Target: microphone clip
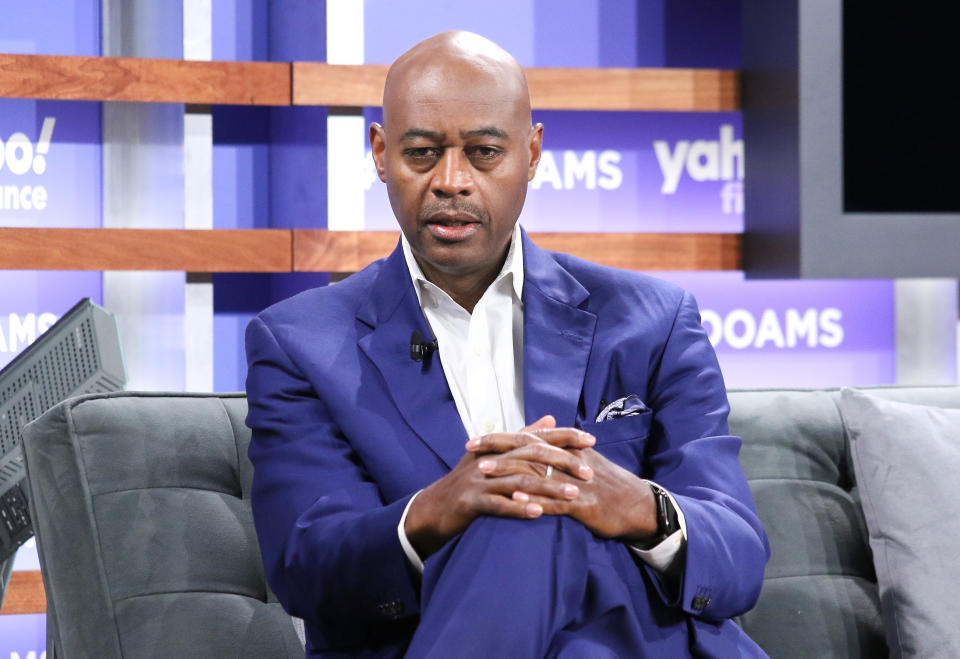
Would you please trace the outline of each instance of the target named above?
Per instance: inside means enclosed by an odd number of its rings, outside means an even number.
[[[410,345],[410,358],[416,362],[420,362],[425,358],[429,357],[431,353],[438,350],[438,342],[435,338],[432,342],[423,342],[421,334],[419,330],[413,330],[411,334]]]

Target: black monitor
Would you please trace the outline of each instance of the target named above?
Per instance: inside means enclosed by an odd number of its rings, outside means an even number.
[[[75,305],[34,342],[0,371],[0,565],[12,556],[18,547],[33,535],[27,500],[26,474],[21,447],[21,431],[24,426],[61,401],[80,394],[122,390],[126,379],[116,321],[112,314],[85,298]]]

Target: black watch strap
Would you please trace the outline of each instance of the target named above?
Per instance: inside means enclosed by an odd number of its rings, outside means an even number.
[[[655,507],[657,522],[657,536],[654,543],[655,544],[670,536],[680,528],[677,511],[670,497],[664,489],[653,482],[649,482],[654,496]]]

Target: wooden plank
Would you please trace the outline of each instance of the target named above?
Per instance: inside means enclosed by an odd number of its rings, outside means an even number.
[[[202,104],[289,105],[291,98],[290,63],[277,62],[194,61],[104,57],[0,54],[0,97],[71,100],[159,102]]]
[[[292,238],[290,230],[175,230],[153,229],[70,229],[0,228],[0,269],[24,270],[131,270],[205,272],[289,272],[292,268]]]
[[[390,253],[398,240],[399,232],[313,230],[309,229],[281,230],[46,229],[28,228],[0,228],[0,269],[21,270],[118,270],[210,272],[353,272]],[[530,236],[542,247],[575,255],[604,265],[635,270],[738,270],[741,266],[741,235],[735,234],[554,233],[535,233]]]
[[[631,270],[654,271],[684,270],[689,271],[741,270],[741,234],[665,233],[532,233],[531,237],[535,243],[546,249],[566,253],[603,265]]]
[[[741,236],[737,234],[650,234],[628,233],[535,233],[530,236],[537,244],[546,249],[568,253],[604,265],[633,270],[738,270],[741,266]],[[294,271],[349,272],[358,270],[374,260],[389,254],[398,240],[399,232],[360,232],[296,229],[294,233]]]
[[[373,261],[388,255],[396,245],[399,238],[399,232],[369,231],[337,231],[302,229],[294,229],[293,234],[293,267],[295,271],[308,272],[353,272],[361,269]]]
[[[304,62],[294,62],[292,66],[292,105],[322,105],[351,107],[380,106],[382,102],[382,93],[388,67],[380,65],[333,65],[324,63]]]
[[[555,68],[527,68],[526,72],[534,109],[647,111],[731,111],[739,109],[739,77],[736,71],[693,69],[635,69],[615,68],[593,69]],[[293,67],[293,105],[379,106],[382,101],[382,89],[388,67],[373,65],[331,65],[322,63],[294,62]]]
[[[34,571],[16,571],[12,572],[9,585],[0,608],[0,615],[29,614],[46,613],[46,596],[40,570]]]
[[[733,71],[685,69],[636,69],[614,68],[590,69],[534,68],[526,70],[532,105],[535,109],[634,111],[664,111],[687,112],[730,111],[739,109],[739,75]]]
[[[380,105],[387,65],[334,65],[312,62],[269,62],[195,61],[103,57],[1,54],[0,59],[0,97],[111,101],[168,102],[201,104],[284,105],[322,105],[356,107]],[[534,109],[649,111],[729,111],[739,109],[739,78],[736,71],[693,69],[560,68],[528,68],[527,73]]]

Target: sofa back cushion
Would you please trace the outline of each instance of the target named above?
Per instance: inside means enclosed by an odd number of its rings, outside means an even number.
[[[250,433],[244,424],[247,403],[241,395],[139,394],[121,393],[74,398],[54,408],[25,429],[24,442],[38,547],[50,607],[55,613],[61,652],[67,657],[304,656],[292,622],[266,587],[248,496],[253,471],[246,456]]]
[[[874,558],[887,641],[894,657],[957,658],[960,654],[960,628],[957,624],[957,605],[951,584],[960,583],[960,564],[955,559],[960,540],[960,523],[953,511],[960,496],[960,410],[885,400],[854,389],[842,390],[840,408],[851,444],[851,451]]]
[[[825,656],[870,657],[887,655],[876,576],[850,454],[849,444],[839,411],[837,391],[775,390],[767,391],[730,391],[730,431],[744,439],[740,459],[754,495],[758,512],[769,536],[772,552],[758,606],[740,618],[742,626],[771,656],[779,658]],[[947,407],[960,407],[960,387],[870,388],[872,394],[896,400]]]

